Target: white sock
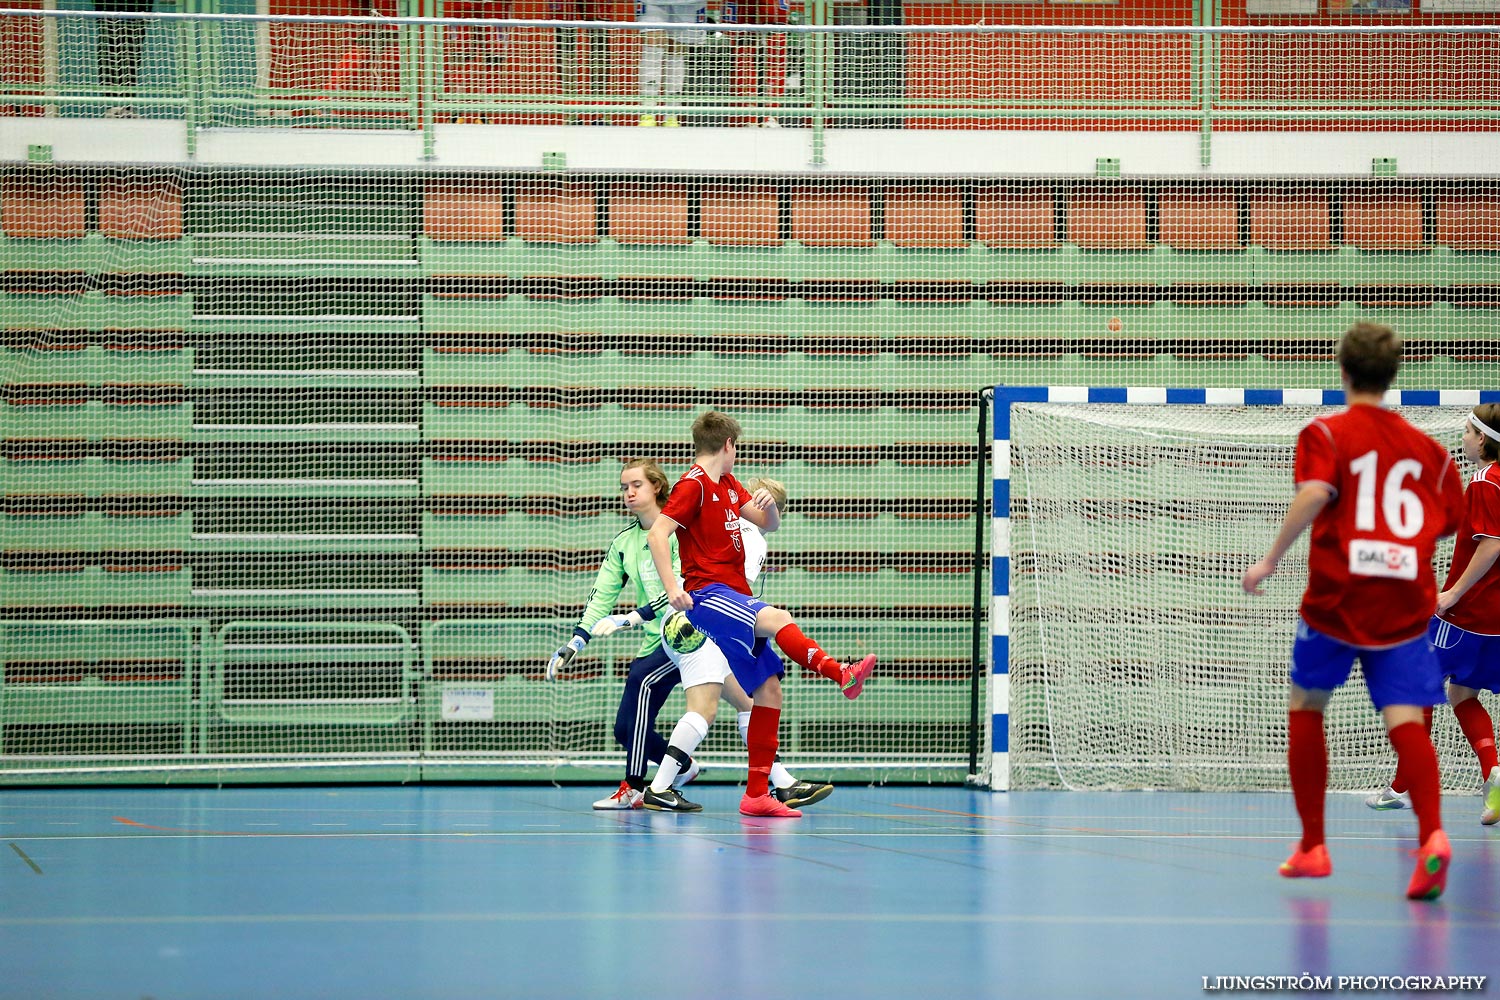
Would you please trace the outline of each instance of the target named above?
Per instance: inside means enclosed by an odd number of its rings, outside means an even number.
[[[680,50],[671,52],[667,56],[665,62],[665,94],[670,95],[680,95],[683,91],[685,83],[685,56]]]
[[[709,723],[698,713],[689,711],[682,716],[673,731],[668,744],[690,756],[708,733]],[[668,754],[664,758],[651,783],[651,788],[657,792],[663,792],[671,787],[681,768],[681,764],[675,756]]]
[[[770,773],[770,780],[772,787],[780,789],[791,786],[796,780],[781,763],[778,757],[773,763]],[[748,744],[748,731],[751,712],[739,712],[737,716],[737,725],[743,742]]]
[[[642,96],[649,97],[660,96],[665,55],[663,47],[652,45],[643,46],[640,63],[640,92]]]

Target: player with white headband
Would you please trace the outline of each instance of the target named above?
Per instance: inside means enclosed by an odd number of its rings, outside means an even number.
[[[1493,720],[1478,697],[1481,690],[1500,692],[1500,516],[1500,403],[1476,405],[1466,420],[1462,442],[1466,456],[1480,467],[1470,477],[1465,493],[1465,513],[1457,534],[1452,564],[1429,628],[1429,636],[1448,684],[1447,697],[1456,718],[1479,763],[1484,797],[1481,823],[1488,826],[1500,822],[1500,770]],[[1387,789],[1368,798],[1365,803],[1373,809],[1402,809],[1410,806],[1410,794],[1399,773]]]

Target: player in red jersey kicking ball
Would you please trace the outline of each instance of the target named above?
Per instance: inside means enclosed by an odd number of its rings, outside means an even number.
[[[1308,580],[1291,658],[1288,763],[1295,804],[1304,832],[1299,846],[1279,868],[1284,877],[1325,877],[1332,873],[1323,830],[1328,765],[1323,713],[1333,691],[1346,680],[1356,657],[1360,660],[1372,702],[1382,715],[1403,776],[1408,780],[1419,829],[1417,865],[1407,888],[1408,899],[1436,899],[1445,887],[1452,850],[1441,826],[1439,765],[1424,722],[1424,710],[1443,699],[1442,673],[1427,638],[1427,622],[1438,602],[1432,559],[1438,538],[1454,533],[1463,513],[1463,485],[1447,449],[1380,404],[1400,365],[1403,342],[1388,326],[1357,322],[1343,337],[1337,350],[1348,407],[1338,414],[1314,419],[1298,435],[1295,463],[1296,494],[1268,555],[1243,573],[1242,589],[1255,595],[1296,539],[1311,525]]]
[[[742,430],[736,419],[708,410],[691,425],[696,461],[674,488],[669,501],[648,532],[647,542],[671,607],[686,613],[692,625],[712,638],[725,655],[736,678],[752,696],[753,706],[746,739],[749,755],[747,787],[739,809],[744,815],[793,817],[802,815],[769,793],[769,774],[776,757],[784,669],[780,658],[766,641],[770,637],[789,658],[840,684],[846,698],[857,699],[877,660],[872,653],[851,667],[839,663],[803,634],[788,612],[753,598],[745,573],[744,545],[738,523],[741,516],[765,532],[778,529],[781,515],[770,490],[761,489],[752,494],[731,474]],[[670,541],[676,531],[684,583],[680,586],[672,569]]]

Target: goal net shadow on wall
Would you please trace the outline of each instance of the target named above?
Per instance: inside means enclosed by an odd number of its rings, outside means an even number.
[[[1279,790],[1285,789],[1286,665],[1307,570],[1305,534],[1258,598],[1242,594],[1239,577],[1268,548],[1293,494],[1294,440],[1307,419],[1343,406],[1343,391],[1315,389],[1000,386],[992,389],[992,579],[990,603],[990,751],[980,780],[992,788]],[[1357,669],[1328,707],[1331,789],[1369,790],[1388,782],[1395,760]],[[1392,390],[1385,400],[1420,428],[1450,447],[1463,468],[1457,442],[1469,407],[1500,399],[1500,392],[1471,390]],[[1440,707],[1433,726],[1446,790],[1477,789],[1472,753],[1449,712]],[[1439,578],[1446,571],[1452,540],[1437,555]]]

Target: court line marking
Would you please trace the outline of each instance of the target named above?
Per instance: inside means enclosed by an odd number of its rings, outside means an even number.
[[[363,830],[340,832],[276,832],[179,830],[126,821],[128,825],[149,833],[53,834],[12,834],[12,839],[23,842],[223,838],[331,839],[432,838],[565,838],[578,839],[619,837],[620,830],[550,830],[546,832],[491,830],[486,833],[422,830],[407,832]],[[840,832],[841,837],[944,840],[965,839],[1058,841],[1097,840],[1141,841],[1192,841],[1258,843],[1282,843],[1297,837],[1296,831],[1263,835],[1190,834],[1180,833],[1114,835],[1106,832],[990,831],[947,830],[899,831],[871,831],[863,832]],[[1383,845],[1407,851],[1414,845],[1406,838],[1328,835],[1328,843]],[[781,837],[838,840],[817,829],[787,830]],[[725,831],[689,828],[669,832],[702,837],[725,835]],[[1449,835],[1452,843],[1492,842],[1494,838],[1476,837],[1459,838]],[[768,835],[761,827],[741,831],[745,836],[760,837]],[[645,825],[638,829],[659,833],[668,833]]]
[[[788,826],[742,826],[739,832],[749,836],[761,836],[769,829],[784,831],[783,835],[831,840],[886,838],[940,839],[971,838],[1000,839],[1149,841],[1154,840],[1259,843],[1284,841],[1292,833],[1226,835],[1221,833],[1200,834],[1166,831],[1155,833],[1120,833],[1106,830],[1075,828],[1005,831],[957,829],[848,832],[840,828],[841,837],[826,836],[834,830],[822,831],[813,826],[799,830]],[[147,834],[21,834],[14,839],[26,841],[139,839],[149,835],[167,839],[187,839],[205,837],[298,839],[457,838],[487,837],[495,839],[537,837],[597,838],[619,836],[619,830],[552,830],[546,833],[490,829],[483,833],[444,831],[382,832],[370,830],[349,830],[338,832],[194,830],[145,824],[122,816],[113,816],[114,822],[151,833]],[[757,846],[716,839],[725,836],[727,831],[678,827],[672,831],[743,849],[756,850]],[[1378,837],[1341,835],[1327,838],[1333,843],[1366,843],[1404,847],[1404,841],[1387,836]],[[653,832],[667,832],[647,822],[631,822],[632,827]],[[1490,838],[1450,835],[1451,842],[1470,843]],[[344,824],[312,824],[316,826],[340,826]]]
[[[1043,823],[1023,823],[1008,817],[992,817],[971,813],[893,802],[894,808],[989,821],[994,820],[1011,825],[1030,829],[1030,835],[1047,837],[1060,843],[1058,850],[1080,855],[1128,862],[1142,865],[1210,875],[1216,874],[1216,870],[1187,863],[1176,855],[1168,857],[1141,857],[1115,845],[1130,841],[1155,842],[1177,836],[1176,832],[1165,833],[1146,830],[1061,826]],[[1104,837],[1106,844],[1098,846],[1078,844],[1078,839],[1087,837]],[[923,817],[894,815],[888,818],[901,823],[919,822]],[[981,870],[989,870],[989,866],[972,862],[956,862]],[[1017,831],[1011,836],[1024,836],[1028,834]],[[988,837],[992,833],[984,832],[977,835]],[[1141,817],[1129,817],[1138,823]]]
[[[15,927],[207,924],[222,925],[347,923],[351,924],[488,922],[492,923],[653,921],[665,923],[710,922],[725,924],[776,922],[796,922],[818,924],[932,924],[945,925],[992,924],[1194,927],[1200,926],[1285,928],[1289,922],[1284,915],[1257,917],[1191,915],[1169,916],[1150,914],[1113,915],[1090,913],[1071,915],[1023,913],[1005,914],[822,913],[760,912],[508,912],[461,913],[199,914],[65,916],[49,917],[0,917],[0,926]],[[1409,917],[1333,919],[1318,924],[1332,928],[1411,929]],[[1445,919],[1442,926],[1449,929],[1494,929],[1495,920],[1468,921]]]
[[[800,862],[846,874],[850,873],[851,869],[835,863],[775,849],[764,842],[764,838],[778,836],[773,831],[777,829],[776,821],[772,820],[771,825],[742,823],[738,831],[743,836],[754,839],[742,843],[730,838],[732,834],[728,831],[716,831],[691,827],[674,827],[671,833],[730,849],[780,860]],[[626,823],[636,829],[665,835],[668,831],[653,822],[653,816],[627,817]],[[550,837],[568,835],[564,832],[546,835]]]
[[[688,837],[725,848],[778,859],[804,863],[846,874],[850,874],[850,869],[834,863],[764,846],[758,839],[775,835],[773,831],[795,832],[777,820],[764,817],[744,817],[717,814],[685,816],[679,813],[643,811],[621,814],[611,811],[601,814],[592,810],[586,814],[601,820],[606,816],[615,816],[617,822],[626,828],[665,836],[669,833]],[[535,802],[536,808],[571,816],[580,816],[579,812],[570,806],[554,803]],[[732,820],[739,820],[735,831],[748,838],[757,838],[741,842],[730,838],[731,831],[724,829]],[[569,831],[560,831],[546,835],[550,837],[569,836]],[[696,822],[705,822],[716,825],[699,829]],[[616,827],[608,836],[619,836],[620,827]],[[666,824],[672,816],[670,832]]]
[[[36,862],[26,854],[24,850],[16,843],[10,842],[9,846],[32,870],[37,875],[42,875],[45,873]]]

